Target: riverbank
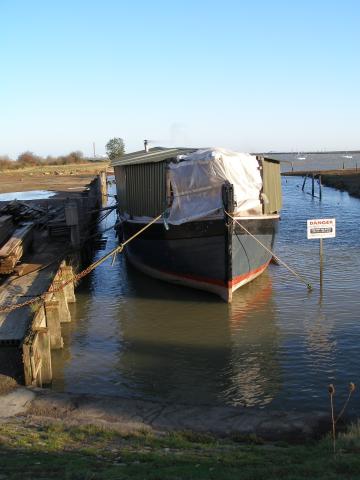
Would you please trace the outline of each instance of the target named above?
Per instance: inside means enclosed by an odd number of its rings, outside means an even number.
[[[94,176],[105,170],[112,171],[106,162],[92,162],[90,163],[67,165],[49,165],[30,167],[25,169],[2,171],[0,177],[0,193],[21,192],[35,190],[40,190],[53,191],[58,193],[69,193],[78,189],[80,190],[86,186]]]
[[[351,195],[360,198],[360,171],[347,171],[345,172],[339,171],[334,173],[328,173],[322,176],[322,183],[327,186],[335,188],[343,191],[347,191]]]
[[[310,176],[314,173],[317,178],[321,174],[321,180],[323,185],[335,188],[339,190],[346,191],[351,195],[360,198],[360,172],[356,169],[351,169],[347,170],[334,170],[312,171],[308,171],[284,172],[283,175],[286,176],[303,176],[307,175]]]
[[[284,440],[294,442],[318,438],[330,430],[329,416],[323,412],[313,410],[312,413],[280,411],[273,411],[256,408],[183,404],[170,402],[169,403],[109,396],[61,393],[48,389],[16,387],[11,383],[7,393],[3,388],[0,398],[0,419],[11,418],[19,414],[29,419],[60,419],[66,424],[82,426],[91,424],[117,430],[126,434],[143,432],[162,433],[173,431],[189,430],[200,433],[210,433],[219,437],[255,435],[265,440],[277,441]],[[7,378],[1,375],[2,380]]]
[[[149,430],[139,430],[135,432],[127,432],[102,425],[75,425],[61,419],[21,416],[0,422],[0,445],[1,479],[21,480],[25,478],[60,478],[105,480],[118,479],[170,479],[262,480],[287,478],[295,480],[306,479],[317,479],[360,478],[360,426],[354,426],[346,433],[340,435],[337,440],[337,455],[333,454],[330,436],[316,441],[293,445],[285,441],[267,442],[255,435],[218,437],[214,435],[186,430],[157,433]]]

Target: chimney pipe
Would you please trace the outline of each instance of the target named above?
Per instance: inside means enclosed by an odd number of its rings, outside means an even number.
[[[146,153],[150,152],[149,151],[148,142],[149,141],[145,139],[144,142],[144,148]]]

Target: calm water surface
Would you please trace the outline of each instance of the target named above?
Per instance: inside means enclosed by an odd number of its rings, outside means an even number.
[[[72,307],[73,323],[63,326],[65,345],[63,351],[53,351],[54,382],[53,388],[60,391],[113,395],[200,404],[222,404],[294,409],[299,410],[328,409],[327,384],[336,383],[338,404],[346,395],[348,381],[359,383],[360,361],[360,320],[359,316],[360,256],[359,216],[360,201],[336,190],[324,187],[322,203],[301,191],[301,178],[283,179],[284,205],[275,250],[280,257],[308,278],[314,285],[314,290],[308,294],[307,288],[282,267],[271,265],[266,273],[237,292],[231,305],[224,304],[213,295],[164,283],[147,277],[130,267],[123,256],[119,255],[114,266],[104,264],[83,281],[77,291],[77,304]],[[306,218],[337,217],[337,238],[324,240],[325,256],[324,285],[321,294],[318,282],[319,260],[318,256],[319,242],[306,240]],[[359,392],[351,403],[352,412],[360,411]],[[118,243],[111,231],[108,235],[107,251]],[[115,221],[110,216],[103,225],[104,229]],[[95,257],[101,257],[105,251],[99,251]]]

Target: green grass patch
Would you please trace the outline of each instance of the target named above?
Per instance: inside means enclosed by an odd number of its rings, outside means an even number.
[[[333,455],[331,437],[310,444],[290,445],[283,443],[271,444],[252,438],[219,439],[211,435],[187,431],[156,435],[148,431],[126,435],[107,429],[94,426],[73,427],[57,422],[46,425],[19,423],[0,424],[0,478],[14,480],[59,478],[66,479],[124,479],[177,480],[182,479],[253,480],[286,478],[290,480],[311,479],[335,480],[341,478],[360,479],[360,425],[354,425],[344,434],[339,435],[337,442],[337,454]]]

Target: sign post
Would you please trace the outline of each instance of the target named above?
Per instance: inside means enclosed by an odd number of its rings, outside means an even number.
[[[330,219],[313,219],[307,220],[307,239],[320,239],[320,247],[319,251],[320,257],[320,285],[322,288],[323,268],[323,238],[334,238],[336,235],[336,218]]]

